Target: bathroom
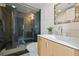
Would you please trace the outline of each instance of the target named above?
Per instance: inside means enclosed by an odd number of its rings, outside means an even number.
[[[13,36],[15,36],[11,38],[13,38],[12,43],[13,46],[12,47],[13,49],[8,50],[8,54],[10,50],[11,52],[9,53],[17,52],[17,50],[21,51],[23,53],[18,52],[19,54],[17,55],[26,56],[65,56],[70,55],[68,56],[73,55],[79,55],[79,54],[77,54],[79,48],[78,43],[79,45],[79,39],[78,41],[79,36],[79,32],[78,34],[79,28],[78,29],[79,21],[79,4],[77,3],[36,3],[38,4],[34,3],[30,3],[22,4],[23,3],[19,4],[15,3],[13,5],[13,3],[11,4],[7,4],[9,8],[10,6],[14,9],[11,10],[13,10],[12,17],[13,20],[11,21],[15,22],[13,24]],[[3,49],[2,54],[5,54],[4,50],[6,49]],[[16,55],[17,53],[15,54],[10,54],[12,55]],[[7,31],[8,29],[6,27]],[[5,31],[5,28],[3,28],[4,29]],[[8,47],[10,44],[9,42],[9,44]],[[11,30],[10,28],[9,30]],[[65,51],[67,52],[64,52]]]

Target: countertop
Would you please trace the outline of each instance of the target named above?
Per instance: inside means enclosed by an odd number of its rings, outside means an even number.
[[[44,34],[42,35],[37,35],[39,36],[47,39],[61,44],[68,46],[75,49],[79,50],[79,38],[73,37],[68,37],[60,35],[54,35]]]

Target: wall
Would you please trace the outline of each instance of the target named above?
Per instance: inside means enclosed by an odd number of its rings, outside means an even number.
[[[62,31],[64,36],[68,36],[75,37],[79,37],[79,29],[78,25],[79,27],[79,22],[75,22],[73,23],[69,23],[63,24],[55,25],[55,30],[59,31],[58,27],[61,26],[63,30]]]
[[[58,27],[61,26],[62,26],[63,30],[63,35],[67,36],[78,37],[79,37],[79,26],[78,28],[79,22],[69,23],[64,24],[54,25],[54,4],[49,3],[49,4],[44,5],[41,9],[41,34],[47,34],[48,32],[47,33],[47,28],[50,24],[50,26],[54,26],[54,31],[57,31],[55,30],[59,31]]]
[[[45,4],[41,9],[41,34],[47,34],[48,33],[47,28],[48,26],[52,26],[54,23],[54,15],[53,17],[54,13],[54,7],[52,3],[48,3],[48,5],[46,2],[46,6]]]
[[[75,37],[79,37],[79,26],[78,28],[79,22],[70,22],[72,23],[67,23],[55,25],[55,32],[56,30],[59,34],[61,29],[58,28],[61,27],[62,27],[62,35],[67,36]],[[69,20],[74,21],[75,19],[75,8],[71,8],[69,9],[65,12],[63,12],[64,14],[60,16],[62,17],[59,16],[58,20],[66,21]]]
[[[32,21],[29,17],[30,13],[26,13],[28,14],[24,14],[24,31],[31,31],[32,27]]]

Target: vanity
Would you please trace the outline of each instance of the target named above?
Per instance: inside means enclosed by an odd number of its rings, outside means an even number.
[[[38,35],[38,55],[41,56],[79,56],[79,38],[72,37],[68,37],[60,35],[56,35],[44,34],[46,35],[42,34],[44,35]]]

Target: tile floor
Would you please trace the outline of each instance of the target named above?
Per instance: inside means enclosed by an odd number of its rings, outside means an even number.
[[[33,43],[29,43],[27,46],[27,51],[28,49],[29,53],[22,54],[21,56],[38,56],[37,53],[37,42],[31,42]]]
[[[30,52],[28,53],[26,53],[19,56],[37,56],[37,42],[29,42],[31,43],[27,43],[26,46],[27,47],[21,46],[13,49],[7,50],[4,49],[1,53],[1,55],[5,55],[16,52],[17,51],[24,50],[22,49],[26,49]]]

